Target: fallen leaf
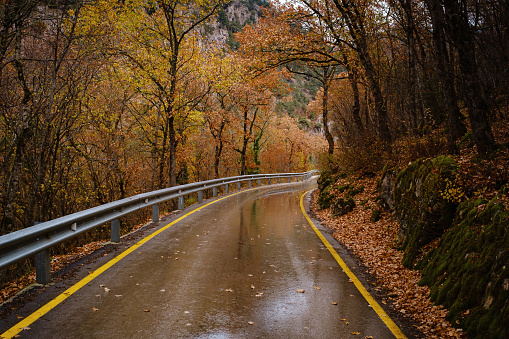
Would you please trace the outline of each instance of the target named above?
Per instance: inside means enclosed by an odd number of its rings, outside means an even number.
[[[305,293],[305,290],[303,289],[297,289],[296,292],[299,293]]]
[[[23,319],[24,317],[17,315],[17,319]]]
[[[92,307],[92,311],[95,311],[93,312],[100,310],[98,308],[94,307]]]
[[[255,323],[251,321],[248,322],[249,325],[253,325]]]
[[[255,287],[252,283],[251,285],[251,289],[255,289]]]
[[[22,327],[22,330],[29,330],[32,328],[28,327]]]
[[[319,290],[321,290],[321,287],[317,286],[314,286],[314,289]]]
[[[115,295],[115,297],[122,297],[122,295]]]
[[[111,290],[109,288],[105,287],[104,290],[105,292],[109,292]]]
[[[360,335],[360,332],[351,332],[352,335]]]
[[[333,302],[330,304],[334,305],[338,305],[338,303],[337,302]]]
[[[150,312],[150,309],[144,309],[144,312]]]

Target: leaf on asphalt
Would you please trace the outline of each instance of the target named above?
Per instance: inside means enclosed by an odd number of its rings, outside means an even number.
[[[255,287],[252,283],[251,285],[251,289],[255,289]]]
[[[92,311],[95,311],[93,312],[100,310],[98,308],[94,307],[92,307]]]
[[[338,303],[337,302],[333,302],[330,304],[334,305],[338,305]]]
[[[255,323],[251,321],[248,322],[249,325],[253,325]]]
[[[150,312],[150,309],[144,309],[144,312]]]
[[[303,289],[297,289],[296,292],[299,293],[305,293],[305,290]]]
[[[105,292],[109,292],[111,290],[109,288],[105,287],[104,286],[104,290]]]
[[[321,287],[317,286],[314,286],[314,289],[319,290],[321,290]]]
[[[17,319],[23,319],[24,317],[17,315]]]
[[[105,285],[104,284],[100,284],[99,287],[105,287]]]
[[[233,292],[233,289],[229,288],[229,289],[224,290],[227,292]]]
[[[122,297],[122,295],[115,295],[115,297]]]
[[[360,335],[360,332],[351,332],[352,335]]]

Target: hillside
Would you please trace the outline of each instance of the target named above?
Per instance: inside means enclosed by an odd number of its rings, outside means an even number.
[[[509,331],[509,271],[507,265],[509,261],[509,193],[509,165],[508,132],[505,127],[495,128],[497,138],[503,142],[499,150],[488,159],[480,159],[469,147],[467,141],[463,142],[459,156],[443,155],[438,149],[434,156],[412,158],[403,143],[398,143],[398,149],[393,151],[406,157],[397,161],[387,153],[381,163],[387,164],[382,170],[357,168],[346,156],[332,172],[323,172],[319,182],[320,190],[316,197],[317,215],[332,231],[335,238],[358,257],[360,262],[372,276],[373,282],[386,296],[383,301],[413,321],[426,338],[506,338]],[[429,137],[414,139],[415,143],[429,142]],[[367,156],[364,161],[372,160]]]

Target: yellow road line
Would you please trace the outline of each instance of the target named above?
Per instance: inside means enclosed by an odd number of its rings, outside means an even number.
[[[328,241],[316,227],[306,212],[303,203],[303,199],[305,195],[311,191],[309,191],[301,195],[300,202],[300,206],[303,214],[310,225],[311,225],[315,232],[333,256],[343,270],[352,281],[362,295],[384,323],[394,335],[397,339],[405,339],[407,338],[400,329],[386,313],[382,308],[370,294],[342,259]]]
[[[101,274],[128,255],[153,238],[170,227],[192,214],[210,205],[238,194],[260,188],[261,187],[256,187],[250,189],[237,192],[213,201],[193,210],[177,219],[148,236],[144,238],[87,276],[72,286],[52,300],[22,320],[14,326],[5,332],[0,337],[1,339],[5,339],[14,337],[25,328],[27,328],[37,320],[84,286],[89,283]]]

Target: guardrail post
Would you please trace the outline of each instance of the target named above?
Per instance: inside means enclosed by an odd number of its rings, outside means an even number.
[[[178,208],[179,210],[183,210],[184,208],[184,198],[183,196],[179,196],[178,199]]]
[[[111,221],[111,232],[110,241],[113,243],[119,243],[120,241],[120,224],[119,219],[116,219]]]
[[[288,183],[291,183],[292,178],[290,177],[288,177]]]
[[[278,181],[279,185],[281,182],[281,178],[279,176]]]
[[[50,283],[51,279],[50,262],[50,256],[48,250],[43,250],[45,251],[40,252],[35,255],[36,277],[36,283],[45,285]]]
[[[239,182],[241,181],[237,182],[237,190],[240,190],[241,188],[241,182]]]
[[[202,191],[198,191],[198,203],[201,203],[203,200],[203,193]]]
[[[252,183],[250,179],[248,182],[248,187],[251,188],[252,188]]]
[[[154,222],[158,222],[159,220],[159,206],[158,204],[154,204],[153,206],[152,204],[152,221]]]
[[[261,179],[258,179],[258,186],[261,186]]]
[[[213,197],[216,197],[217,195],[217,187],[213,187]]]
[[[229,192],[229,184],[226,184],[225,187],[225,194],[228,194]]]
[[[268,178],[268,183],[270,186],[271,182],[271,178]]]

